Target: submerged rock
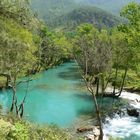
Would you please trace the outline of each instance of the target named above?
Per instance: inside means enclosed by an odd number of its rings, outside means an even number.
[[[127,110],[127,114],[130,116],[135,117],[139,117],[139,111],[138,113],[137,109],[133,108],[128,108]]]

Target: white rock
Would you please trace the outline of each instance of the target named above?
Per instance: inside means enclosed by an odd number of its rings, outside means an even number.
[[[95,140],[95,138],[94,134],[87,134],[86,139],[87,140]]]
[[[94,127],[93,129],[93,133],[95,136],[99,136],[100,135],[100,131],[101,130],[97,129],[97,127]]]

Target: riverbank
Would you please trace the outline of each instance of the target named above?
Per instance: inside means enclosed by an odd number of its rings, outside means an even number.
[[[3,140],[12,140],[10,139],[17,140],[40,140],[40,138],[45,140],[69,140],[73,139],[71,135],[66,131],[68,130],[61,129],[54,125],[49,126],[41,126],[35,125],[26,121],[15,118],[16,117],[11,115],[9,116],[3,116],[5,117],[0,116],[0,139]],[[80,140],[77,138],[75,138],[75,140]]]
[[[58,67],[58,66],[63,64],[64,63],[70,63],[74,61],[71,59],[64,59],[60,61],[59,60],[57,64],[56,62],[54,66],[54,64],[49,64],[51,65],[46,68],[41,67],[39,70],[31,70],[29,76],[32,76],[34,80],[35,78],[36,80],[36,75],[43,72],[53,68]],[[9,88],[10,87],[6,87],[7,78],[3,76],[0,76],[0,90]],[[26,74],[23,75],[18,77],[17,82],[17,83],[21,83],[23,82],[19,79],[22,79],[26,78]]]
[[[138,72],[133,70],[129,70],[127,74],[125,82],[124,87],[123,89],[129,92],[135,93],[137,93],[135,92],[140,93],[140,76]],[[118,78],[116,84],[117,87],[119,88],[120,87],[121,79],[124,73],[123,69],[122,71],[121,69],[118,73]],[[111,82],[113,82],[112,80]]]

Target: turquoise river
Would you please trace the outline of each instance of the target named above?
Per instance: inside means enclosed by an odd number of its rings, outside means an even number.
[[[67,128],[70,127],[75,124],[79,121],[84,122],[89,120],[91,124],[91,118],[95,116],[94,109],[95,111],[93,101],[90,94],[87,92],[78,70],[78,67],[74,61],[62,64],[61,65],[40,73],[34,76],[33,75],[33,80],[29,82],[29,88],[27,98],[25,103],[25,107],[24,118],[32,122],[39,124],[55,124],[61,127]],[[3,106],[4,111],[7,111],[11,104],[12,96],[11,90],[3,90],[1,91],[0,92],[0,102]],[[23,98],[26,92],[27,84],[28,83],[22,83],[17,86],[17,91],[18,101],[20,102]],[[113,124],[112,128],[115,129],[112,133],[112,135],[117,133],[113,132],[117,129],[121,130],[122,134],[124,129],[119,127],[115,126]],[[105,98],[103,105],[103,106],[107,107],[112,100],[106,99]],[[105,124],[105,128],[105,132],[109,132],[107,131],[106,130],[111,130],[110,125]],[[136,132],[136,136],[133,131],[133,133],[135,136],[135,140],[140,140],[140,136],[139,138]],[[136,122],[132,127],[138,127],[138,122]],[[133,140],[127,136],[126,136],[128,140]],[[135,131],[140,133],[139,128],[138,130],[136,129]],[[130,117],[129,121],[134,121]],[[124,130],[124,137],[126,132]],[[118,134],[119,137],[119,131],[117,134]],[[127,125],[126,128],[127,130]],[[131,136],[131,131],[130,134]]]

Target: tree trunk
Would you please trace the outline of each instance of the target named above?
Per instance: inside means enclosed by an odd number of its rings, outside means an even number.
[[[100,95],[99,94],[99,81],[100,83],[99,77],[96,77],[96,81],[95,79],[96,83],[96,96]]]
[[[16,89],[16,73],[13,78],[13,80],[11,74],[9,74],[11,82],[12,92],[13,90],[12,94],[13,92],[13,96],[12,103],[10,111],[13,112],[14,110],[15,108],[16,110],[16,115],[19,117],[18,105],[17,104]]]
[[[113,91],[113,95],[115,95],[116,91],[116,82],[118,75],[118,67],[116,67],[115,75],[114,84],[113,82],[114,86]]]
[[[100,113],[99,106],[97,101],[96,96],[94,93],[94,90],[92,88],[92,84],[87,84],[89,83],[85,80],[87,79],[83,77],[87,88],[88,90],[92,95],[92,96],[94,103],[96,111],[97,119],[100,131],[100,133],[99,140],[103,140],[103,132],[102,125],[102,121]],[[98,77],[98,79],[99,79],[99,78]],[[99,82],[98,81],[98,83],[99,83]],[[97,85],[98,85],[98,84],[97,83]],[[98,88],[97,87],[97,89],[98,89]]]
[[[105,91],[105,87],[104,78],[104,74],[101,74],[101,94],[104,95]]]
[[[96,111],[97,119],[100,131],[100,133],[99,140],[103,140],[103,135],[102,122],[100,113],[98,103],[96,97],[94,93],[92,93],[92,95],[94,102]]]
[[[12,103],[10,111],[13,112],[14,111],[15,101],[16,90],[14,86],[12,86],[12,90],[13,94]]]
[[[88,65],[87,54],[85,54],[85,75],[87,78],[88,69]]]
[[[122,92],[124,86],[126,75],[127,75],[128,67],[126,67],[125,70],[124,75],[122,81],[121,87],[119,93],[118,97],[119,96],[120,96]]]
[[[15,103],[14,105],[15,101],[15,97],[13,93],[12,104],[10,110],[12,113],[14,109],[14,107]]]
[[[23,100],[19,106],[18,111],[20,112],[20,116],[22,119],[24,112],[24,104],[26,100],[28,92],[29,87],[29,83],[30,79],[29,81],[30,77],[29,79],[29,73],[28,75],[27,86],[25,95],[23,99]]]
[[[83,77],[85,83],[88,90],[92,95],[92,96],[94,103],[96,111],[97,119],[100,131],[100,133],[99,140],[103,140],[103,132],[102,125],[102,121],[99,108],[98,103],[96,97],[95,93],[94,95],[94,90],[91,88],[93,87],[92,83],[88,84],[87,78],[84,74],[84,77],[80,71],[82,77]],[[96,93],[98,93],[99,87],[99,78],[97,77],[95,78],[98,78],[94,80],[96,81],[97,80],[97,84],[96,82],[97,86],[97,90]]]
[[[8,74],[6,77],[6,87],[9,87],[10,77]]]
[[[23,102],[20,106],[19,111],[21,110],[20,115],[21,119],[23,117],[24,111],[24,104]]]

